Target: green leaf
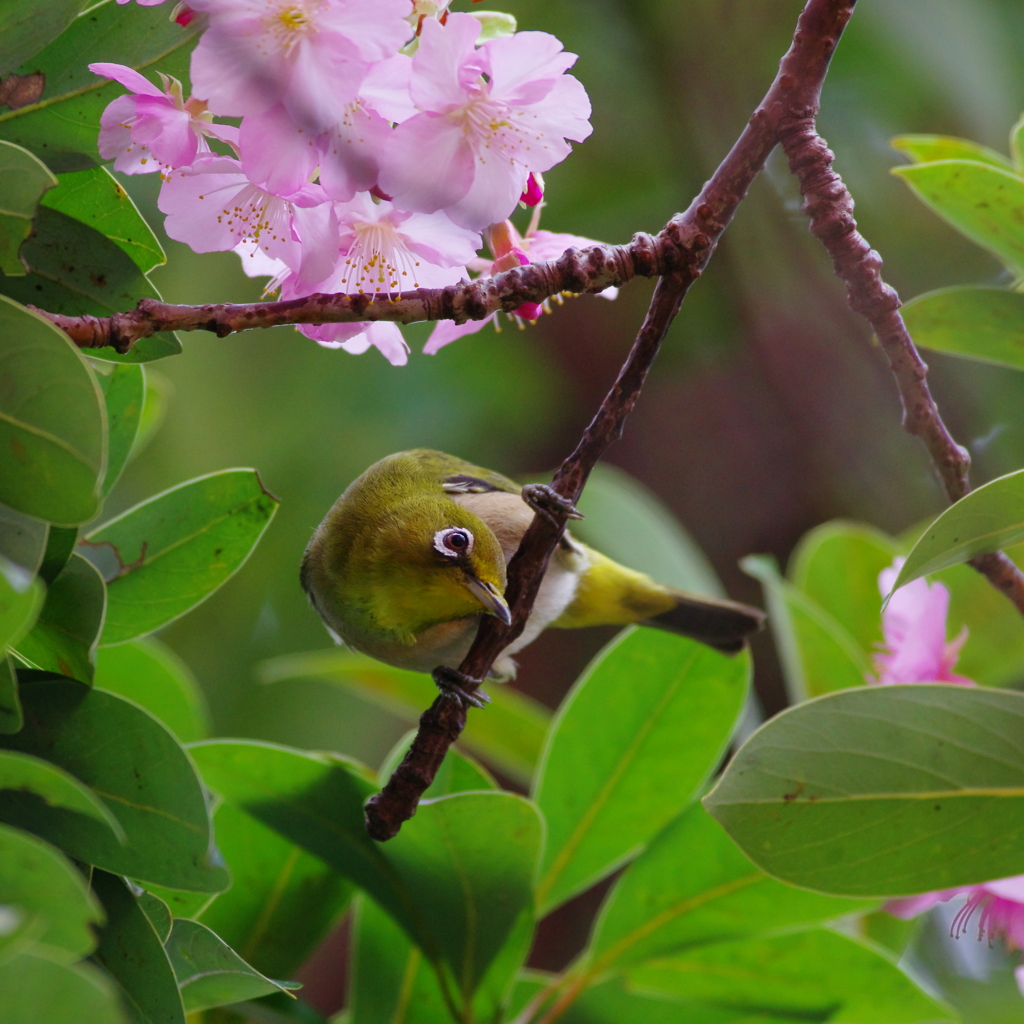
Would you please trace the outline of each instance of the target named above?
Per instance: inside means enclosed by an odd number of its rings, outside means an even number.
[[[123,1011],[115,986],[105,974],[87,964],[68,965],[27,953],[0,965],[0,989],[3,993],[5,1024],[86,1024],[129,1024],[129,1019]]]
[[[35,233],[22,245],[21,256],[30,272],[25,276],[0,278],[0,289],[9,296],[25,304],[31,304],[52,313],[106,316],[135,307],[140,298],[160,298],[159,293],[135,263],[116,243],[94,228],[64,213],[41,205],[35,221]],[[164,332],[140,340],[126,356],[121,356],[110,347],[90,349],[90,357],[117,362],[140,363],[179,353],[181,345],[172,333]]]
[[[1003,170],[1012,170],[1011,162],[1007,157],[990,148],[968,140],[950,136],[931,134],[908,134],[895,137],[891,141],[892,147],[908,156],[915,164],[928,163],[944,160],[966,160],[991,165]]]
[[[76,552],[47,590],[45,601],[33,628],[17,645],[17,653],[39,669],[72,678],[91,685],[95,668],[95,650],[103,623],[106,595],[104,583],[95,567]]]
[[[100,933],[100,942],[94,958],[116,979],[137,1024],[185,1024],[184,1012],[169,957],[150,921],[122,879],[102,871],[94,870],[92,884],[107,913],[107,923]]]
[[[211,833],[205,798],[191,761],[169,732],[146,712],[119,697],[68,680],[21,672],[21,694],[27,725],[17,735],[0,737],[0,746],[50,760],[94,790],[116,816],[127,836],[127,844],[120,844],[108,827],[80,814],[48,806],[32,795],[0,792],[0,819],[33,831],[76,858],[109,871],[171,887],[204,892],[222,891],[229,884],[226,870],[211,864]]]
[[[648,574],[663,583],[689,591],[722,598],[727,596],[710,562],[674,516],[652,492],[622,471],[600,462],[592,473],[579,505],[586,518],[574,524],[572,532],[586,543],[623,564]]]
[[[994,551],[1024,538],[1024,469],[993,480],[971,492],[940,514],[932,523],[911,550],[897,577],[890,594],[912,580],[948,567],[966,562],[978,554]]]
[[[669,959],[656,960],[630,971],[629,984],[633,991],[659,997],[775,1017],[853,1024],[914,1024],[959,1019],[955,1013],[924,993],[897,965],[896,958],[886,951],[826,929],[815,929],[803,932],[703,947]]]
[[[39,159],[19,146],[0,140],[0,228],[0,269],[5,275],[20,276],[25,274],[26,268],[19,257],[19,250],[23,242],[31,234],[37,207],[43,194],[57,185],[57,179]],[[3,15],[0,15],[0,31],[2,27]]]
[[[18,732],[23,726],[23,716],[19,694],[15,664],[13,660],[9,655],[3,654],[0,658],[0,734],[10,734]]]
[[[949,159],[925,164],[895,168],[891,172],[904,179],[918,198],[969,239],[989,250],[1018,277],[1024,276],[1024,180],[1011,171],[971,160]]]
[[[421,804],[416,817],[388,844],[375,844],[365,833],[362,805],[375,788],[368,776],[340,758],[299,752],[268,744],[212,741],[190,747],[208,785],[218,794],[352,879],[394,917],[434,964],[445,963],[465,1001],[511,935],[531,900],[531,882],[540,842],[541,825],[535,807],[518,796],[497,792],[457,794]]]
[[[255,470],[237,469],[210,474],[174,487],[134,507],[88,534],[84,541],[108,585],[108,607],[101,643],[109,646],[142,636],[176,619],[206,599],[243,565],[265,530],[280,502],[264,488]]]
[[[881,628],[881,598],[878,582],[880,572],[891,565],[895,557],[906,553],[903,545],[872,526],[836,519],[806,533],[791,555],[788,574],[792,583],[839,623],[867,655],[877,650],[883,639]]]
[[[124,841],[125,833],[117,819],[95,793],[72,775],[64,771],[49,761],[30,755],[8,750],[0,750],[0,789],[34,793],[51,807],[59,807],[86,815],[108,826],[120,841]]]
[[[1017,369],[1024,369],[1024,295],[1004,289],[975,287],[952,287],[938,290],[918,297],[905,304],[900,311],[915,342],[922,347]]]
[[[146,892],[151,894],[166,905],[174,918],[185,917],[196,918],[214,901],[218,898],[218,894],[195,892],[173,889],[146,882],[145,887]]]
[[[116,483],[129,458],[138,432],[145,399],[145,376],[143,367],[139,365],[100,364],[106,369],[97,369],[97,380],[104,395],[108,422],[108,465],[102,491],[105,497]]]
[[[96,146],[102,112],[111,101],[124,93],[123,87],[93,74],[87,67],[87,61],[121,63],[146,73],[158,65],[161,71],[186,81],[189,55],[202,27],[201,20],[185,30],[169,20],[167,9],[134,7],[129,18],[120,6],[108,1],[92,8],[18,70],[22,75],[40,70],[47,79],[41,101],[15,110],[0,113],[0,137],[20,144],[40,157],[55,172],[74,171],[100,163]]]
[[[781,576],[772,556],[748,556],[740,562],[744,571],[762,582],[769,608],[769,621],[782,665],[789,699],[793,704],[835,690],[863,685],[872,668],[870,661],[848,632],[829,614],[804,593]]]
[[[349,904],[353,886],[321,859],[310,854],[231,803],[221,803],[214,815],[214,828],[219,850],[232,871],[232,888],[217,897],[199,916],[200,920],[264,975],[277,978],[288,977],[298,969],[316,948]]]
[[[454,793],[481,790],[497,790],[499,786],[492,776],[479,764],[453,746],[447,753],[430,786],[423,793],[421,799],[432,799]],[[416,735],[414,730],[402,737],[384,760],[378,775],[379,782],[383,787],[403,759]]]
[[[173,919],[168,905],[161,899],[147,890],[135,895],[138,905],[149,921],[162,945],[166,942],[170,934]]]
[[[249,965],[211,930],[198,922],[186,919],[177,919],[174,924],[166,946],[186,1011],[191,1012],[259,997],[275,992],[287,991],[282,986],[266,977]]]
[[[81,0],[49,0],[44,5],[35,0],[6,0],[0,12],[0,37],[3,41],[3,53],[0,59],[0,75],[6,74],[32,57],[67,28],[86,4]]]
[[[66,335],[43,318],[0,294],[0,377],[5,383],[0,395],[0,501],[19,512],[62,525],[75,525],[95,517],[99,507],[99,489],[105,471],[106,425],[101,393],[93,373]]]
[[[631,629],[612,642],[580,677],[562,705],[551,728],[534,793],[547,824],[547,836],[537,892],[538,909],[543,913],[584,889],[632,857],[696,795],[724,753],[744,703],[751,671],[747,653],[731,658],[688,639],[657,630]]]
[[[130,196],[105,167],[93,167],[82,170],[60,174],[58,187],[47,193],[42,205],[60,212],[97,230],[125,252],[143,274],[166,262],[166,256],[157,238],[138,210]]]
[[[25,515],[0,504],[0,558],[4,558],[25,570],[31,576],[35,575],[42,562],[47,543],[48,524]]]
[[[745,940],[783,930],[826,922],[871,906],[865,902],[816,894],[788,886],[770,878],[753,865],[698,803],[672,822],[618,879],[601,909],[586,956],[585,975],[595,978],[610,970],[618,971],[661,957],[718,943]]]
[[[145,375],[145,395],[142,413],[135,441],[129,456],[129,462],[135,459],[150,442],[163,422],[173,390],[173,384],[167,377],[157,371],[147,368]]]
[[[19,567],[0,557],[0,648],[18,643],[32,627],[43,605],[44,597],[43,587]]]
[[[436,696],[436,689],[429,675],[393,668],[360,654],[339,649],[284,656],[266,661],[260,665],[260,678],[265,684],[295,678],[315,678],[346,688],[368,701],[414,723]],[[492,700],[485,715],[471,715],[460,742],[478,756],[518,782],[528,785],[541,753],[552,714],[542,705],[510,687],[495,685],[487,688]]]
[[[77,527],[66,527],[50,526],[47,536],[44,557],[38,571],[41,580],[48,586],[52,584],[64,569],[71,557],[77,543],[79,531]]]
[[[916,684],[841,691],[786,710],[754,732],[733,759],[704,803],[754,863],[779,879],[819,891],[850,895],[893,896],[957,887],[1024,872],[1024,694],[940,684]]]
[[[209,732],[208,714],[202,693],[189,669],[174,652],[158,641],[148,638],[98,650],[94,686],[129,699],[141,705],[168,728],[182,744],[206,737]]]
[[[1020,173],[1024,168],[1024,137],[1024,116],[1022,116],[1010,131],[1010,151],[1014,168]]]
[[[97,926],[104,921],[103,911],[83,876],[68,859],[50,845],[23,831],[0,824],[0,862],[4,867],[0,879],[0,904],[12,905],[35,920],[33,951],[40,955],[70,963],[90,953],[97,945],[91,926]]]

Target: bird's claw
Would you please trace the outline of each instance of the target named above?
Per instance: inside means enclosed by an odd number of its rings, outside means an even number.
[[[537,514],[544,518],[553,527],[558,528],[564,525],[564,521],[570,519],[581,520],[585,518],[573,504],[547,484],[530,484],[523,487],[521,495],[526,504]]]
[[[490,701],[490,697],[478,685],[478,681],[474,680],[455,669],[445,666],[439,666],[431,672],[433,679],[442,696],[460,701],[463,707],[473,706],[481,709],[485,708]],[[473,684],[471,688],[467,689],[467,684]]]

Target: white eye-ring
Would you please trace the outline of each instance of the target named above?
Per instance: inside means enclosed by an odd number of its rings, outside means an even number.
[[[444,556],[454,558],[467,554],[472,550],[474,542],[473,534],[466,528],[448,527],[440,530],[434,534],[433,543],[435,549]]]

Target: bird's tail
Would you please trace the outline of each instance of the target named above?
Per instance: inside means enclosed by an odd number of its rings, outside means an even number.
[[[759,609],[740,603],[701,597],[680,591],[673,591],[677,602],[675,606],[640,623],[686,636],[726,653],[736,653],[745,646],[747,637],[763,628],[765,616]]]

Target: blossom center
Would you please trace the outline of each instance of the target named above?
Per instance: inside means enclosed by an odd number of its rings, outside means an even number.
[[[301,42],[306,36],[317,31],[316,20],[316,13],[322,6],[321,0],[305,0],[305,2],[281,4],[265,21],[266,27],[276,46],[285,51],[286,55],[290,55],[295,46]]]
[[[391,294],[420,286],[415,279],[419,261],[409,247],[403,235],[391,223],[356,221],[352,226],[355,237],[344,258],[345,268],[341,278],[342,290],[347,293]]]

